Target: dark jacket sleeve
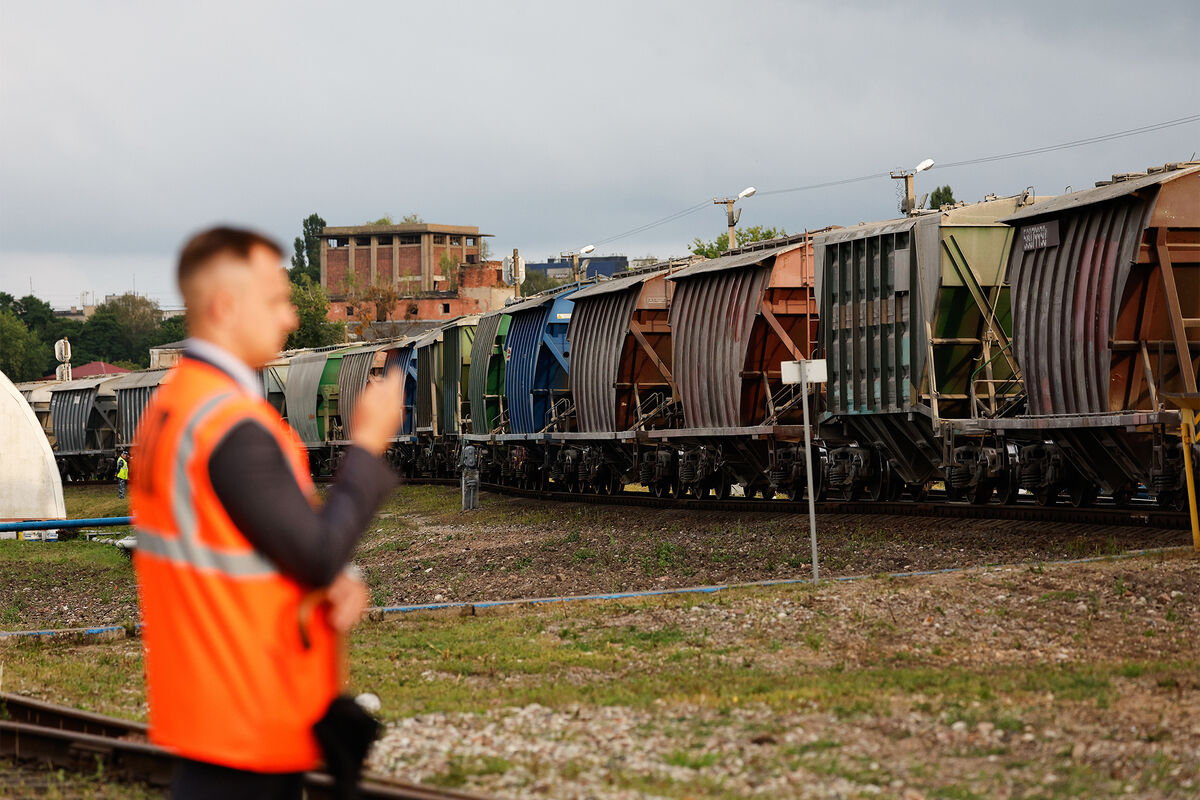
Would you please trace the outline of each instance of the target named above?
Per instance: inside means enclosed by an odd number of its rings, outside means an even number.
[[[275,437],[256,421],[245,421],[235,426],[216,447],[209,461],[209,474],[215,493],[236,526],[258,551],[274,563],[280,571],[304,584],[316,587],[328,585],[348,562],[354,548],[374,514],[398,480],[382,460],[355,446],[348,449],[322,507],[314,511],[300,488]]]

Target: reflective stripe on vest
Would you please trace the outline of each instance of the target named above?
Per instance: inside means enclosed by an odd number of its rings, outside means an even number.
[[[171,500],[174,517],[179,533],[178,537],[165,535],[141,526],[137,530],[137,545],[143,552],[200,570],[221,572],[231,577],[257,577],[278,573],[273,564],[255,551],[233,553],[212,548],[199,540],[191,483],[187,479],[187,466],[194,452],[196,430],[221,403],[235,396],[231,391],[213,396],[199,408],[182,433],[172,471]]]

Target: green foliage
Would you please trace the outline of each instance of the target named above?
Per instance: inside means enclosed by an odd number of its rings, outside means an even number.
[[[931,193],[929,200],[929,209],[937,209],[944,205],[951,205],[956,203],[951,187],[948,185],[935,188]]]
[[[292,267],[289,271],[289,277],[293,283],[299,282],[301,276],[308,276],[311,280],[319,282],[320,276],[320,236],[326,226],[326,221],[314,212],[302,221],[302,236],[294,239],[294,253],[291,261]]]
[[[13,382],[32,380],[42,377],[45,365],[51,354],[49,346],[39,340],[36,334],[30,331],[18,316],[10,309],[0,308],[0,370]]]
[[[775,228],[767,226],[758,225],[744,227],[736,232],[738,246],[743,246],[757,242],[778,238],[788,234],[783,228]],[[709,258],[716,258],[725,253],[729,248],[728,233],[723,233],[712,241],[705,241],[698,237],[694,239],[689,249],[695,255],[699,255]]]
[[[456,289],[457,281],[457,272],[459,264],[458,259],[453,256],[449,251],[443,251],[439,259],[439,268],[442,274],[449,282],[449,288],[452,292]]]
[[[523,295],[530,296],[545,290],[563,285],[569,281],[567,279],[559,280],[550,277],[546,271],[538,270],[527,270],[525,280],[521,285],[521,291]]]
[[[325,346],[345,341],[345,323],[330,322],[326,319],[329,308],[329,301],[322,287],[305,274],[292,288],[292,302],[296,306],[299,318],[299,328],[288,337],[286,345],[288,349]]]
[[[390,215],[385,215],[375,220],[370,220],[364,223],[366,225],[388,225],[388,226],[400,224],[424,224],[424,219],[418,214],[414,212],[404,215],[398,222]]]

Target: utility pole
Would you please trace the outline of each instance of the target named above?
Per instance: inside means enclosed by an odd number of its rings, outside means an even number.
[[[514,248],[512,256],[512,265],[514,281],[515,297],[518,298],[522,297],[521,288],[520,276],[518,275],[520,262],[520,258],[518,248]]]
[[[745,189],[735,197],[717,198],[712,199],[715,205],[725,205],[727,213],[728,246],[726,250],[733,250],[736,246],[736,235],[735,228],[740,218],[740,210],[733,207],[739,200],[752,196],[756,191],[755,187],[751,186]]]
[[[714,205],[725,205],[727,212],[728,240],[728,245],[727,250],[733,250],[736,246],[736,237],[735,228],[740,218],[740,213],[741,209],[734,209],[737,198],[727,197],[722,199],[714,198]]]
[[[918,205],[915,194],[915,174],[931,168],[935,162],[931,159],[926,159],[911,170],[890,171],[890,178],[897,180],[903,180],[905,188],[905,197],[901,204],[901,212],[907,215],[913,215],[919,205],[924,204],[924,197]]]

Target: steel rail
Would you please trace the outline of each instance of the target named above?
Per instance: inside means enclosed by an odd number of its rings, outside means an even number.
[[[1032,502],[1026,503],[977,505],[969,503],[926,501],[917,502],[856,500],[852,501],[827,500],[816,503],[819,515],[879,515],[966,519],[993,519],[1017,521],[1038,521],[1059,524],[1086,524],[1187,530],[1190,525],[1188,514],[1149,506],[1136,508],[1105,506],[1074,507],[1067,505],[1040,506]],[[807,501],[799,500],[734,498],[723,500],[687,498],[660,498],[640,492],[614,494],[580,493],[521,488],[503,484],[481,483],[480,488],[492,492],[536,499],[569,502],[712,511],[728,511],[754,513],[808,514]],[[402,482],[414,485],[457,485],[458,480],[450,478],[407,478]]]
[[[164,749],[148,741],[147,726],[141,723],[101,715],[0,691],[0,755],[21,762],[35,762],[75,772],[95,772],[102,764],[105,776],[157,786],[169,785],[176,757]],[[369,800],[485,800],[481,795],[398,781],[375,775],[365,775],[359,786],[360,796]],[[319,771],[305,774],[306,797],[315,800],[331,800],[337,796],[331,775]]]
[[[1088,524],[1186,530],[1191,529],[1188,511],[1170,511],[1148,504],[1137,507],[1120,507],[1101,505],[1075,507],[1065,504],[1042,506],[1029,502],[976,504],[944,501],[874,501],[864,500],[827,500],[816,503],[818,514],[864,514],[964,519],[994,519],[1016,521],[1035,521],[1059,524]],[[481,482],[480,490],[534,499],[567,502],[713,511],[732,511],[750,513],[807,514],[807,502],[802,500],[731,498],[726,500],[658,497],[643,492],[623,492],[613,495],[520,488],[506,484]],[[403,477],[402,483],[410,485],[458,485],[459,479],[446,477]],[[329,483],[333,478],[324,476],[313,479],[318,483]]]

